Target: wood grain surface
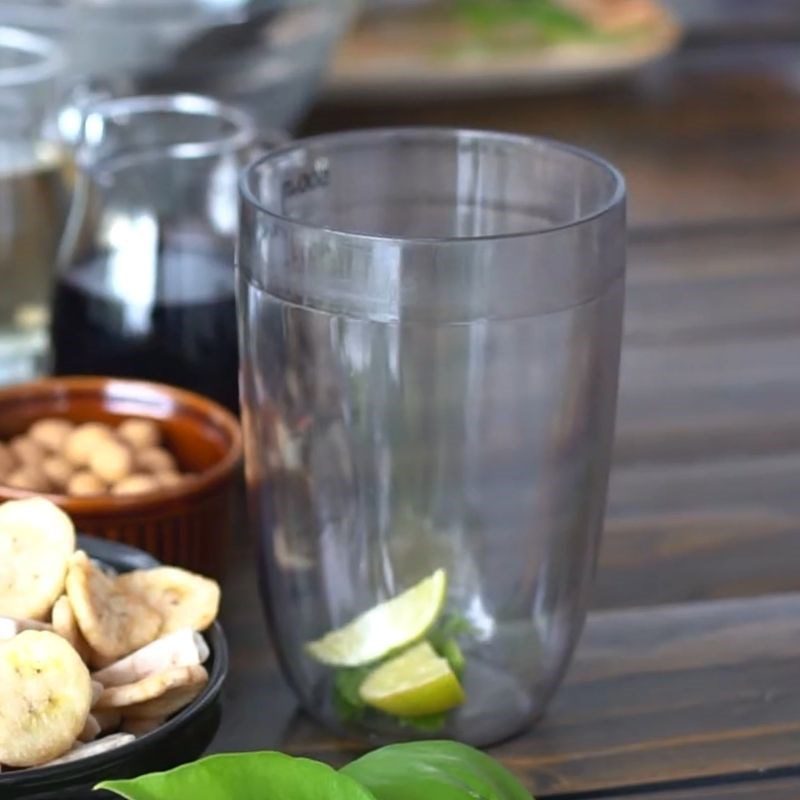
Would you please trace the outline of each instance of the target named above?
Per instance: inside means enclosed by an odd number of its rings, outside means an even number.
[[[701,779],[717,782],[724,779],[750,780],[774,771],[800,769],[800,684],[796,679],[800,650],[800,593],[597,612],[591,615],[569,675],[545,717],[531,730],[491,751],[514,771],[538,797],[588,797],[597,793],[658,786],[678,792],[686,784]],[[290,693],[280,677],[261,622],[251,560],[242,549],[235,578],[226,586],[224,623],[234,646],[223,724],[214,750],[278,748],[340,764],[362,751],[361,743],[337,740],[297,712]]]
[[[603,796],[611,800],[796,800],[800,795],[800,778],[790,778],[774,780],[750,780],[739,783],[730,783],[703,786],[682,790],[662,789],[652,792],[642,793],[608,794]]]
[[[617,441],[604,545],[591,617],[569,676],[544,719],[529,732],[493,750],[541,797],[653,800],[791,800],[800,797],[800,456],[800,189],[800,49],[795,41],[748,41],[737,37],[733,42],[697,44],[631,81],[588,92],[537,97],[517,94],[491,100],[318,108],[306,127],[309,132],[373,125],[436,124],[503,129],[554,136],[596,149],[624,168],[630,188],[629,288]],[[234,647],[224,722],[215,749],[279,747],[339,762],[359,751],[357,743],[336,741],[296,712],[264,633],[247,542],[239,542],[237,565],[225,590],[224,621]]]
[[[308,122],[307,131],[394,124],[435,124],[504,129],[561,138],[595,149],[620,165],[630,188],[630,236],[627,307],[616,446],[605,538],[595,596],[598,607],[632,606],[800,589],[794,554],[800,531],[800,173],[800,50],[794,42],[739,40],[693,46],[631,80],[602,89],[549,96],[513,95],[482,101],[417,102],[413,105],[321,106]]]
[[[800,146],[800,113],[795,76],[800,63],[800,50],[795,42],[735,43],[689,48],[630,79],[601,88],[551,95],[509,94],[480,101],[445,97],[430,101],[416,98],[410,103],[320,106],[302,130],[308,133],[348,128],[420,124],[496,129],[555,137],[594,149],[616,163],[626,174],[631,195],[630,216],[634,228],[696,227],[725,220],[790,219],[800,214]]]

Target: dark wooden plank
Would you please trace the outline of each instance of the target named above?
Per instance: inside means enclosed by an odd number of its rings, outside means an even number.
[[[716,38],[737,38],[763,42],[765,38],[781,38],[800,35],[800,4],[795,0],[760,0],[756,2],[731,2],[727,0],[665,0],[665,5],[680,19],[690,37],[707,39]]]
[[[704,786],[692,789],[663,789],[653,792],[618,795],[606,795],[607,800],[797,800],[800,796],[800,777],[774,780],[754,780],[741,783],[725,783],[721,785]],[[579,794],[573,800],[583,800]]]
[[[796,667],[800,653],[800,595],[786,595],[593,614],[569,676],[545,718],[534,729],[490,751],[515,771],[534,793],[545,797],[701,779],[720,781],[732,776],[755,776],[764,770],[791,768],[800,766],[800,686],[796,680]],[[294,719],[283,745],[290,751],[341,763],[362,749],[357,742],[335,740],[304,718]]]
[[[763,429],[766,440],[762,452],[796,442],[800,415],[800,316],[795,312],[800,302],[800,227],[765,227],[740,231],[675,232],[660,239],[638,242],[631,245],[618,429],[617,463],[647,457],[648,449],[659,443],[667,448],[670,459],[676,456],[676,438],[694,448],[688,455],[695,461],[699,432],[718,444],[737,443],[736,429],[745,437],[740,452],[753,453],[758,432]],[[650,452],[652,461],[660,457],[657,448]]]
[[[614,161],[627,175],[631,198],[630,213],[633,226],[658,227],[682,222],[695,224],[716,219],[762,219],[800,214],[800,195],[796,190],[800,177],[800,100],[794,78],[800,59],[796,43],[773,43],[685,50],[626,81],[569,93],[440,100],[361,105],[320,105],[303,130],[310,133],[344,128],[418,124],[487,128],[539,134],[564,139],[594,149]]]
[[[626,343],[628,347],[655,347],[672,344],[783,337],[800,334],[800,319],[792,306],[800,295],[800,262],[797,257],[800,240],[800,223],[796,221],[789,224],[686,227],[651,236],[633,236],[628,252]]]
[[[635,238],[630,250],[628,300],[618,422],[607,525],[595,597],[597,607],[627,606],[800,590],[800,572],[794,568],[796,543],[800,530],[800,330],[800,235],[796,226],[691,229]]]
[[[800,591],[800,576],[795,555],[800,537],[800,515],[789,515],[765,507],[760,511],[731,509],[692,514],[675,512],[624,519],[613,518],[608,521],[593,596],[593,606],[600,608],[650,605],[715,598],[757,596],[772,592]]]

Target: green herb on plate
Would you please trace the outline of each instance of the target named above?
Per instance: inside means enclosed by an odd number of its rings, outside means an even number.
[[[547,42],[554,42],[591,37],[595,32],[590,23],[553,0],[455,0],[455,10],[458,17],[471,26],[476,33],[491,36],[503,29],[512,28],[521,24],[534,27],[538,38]]]

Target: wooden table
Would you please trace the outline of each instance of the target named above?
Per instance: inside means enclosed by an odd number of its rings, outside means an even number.
[[[770,43],[732,38],[724,42],[694,41],[679,55],[623,84],[567,95],[499,98],[396,107],[320,107],[307,124],[310,131],[369,125],[421,123],[496,128],[556,136],[596,149],[624,169],[631,189],[629,295],[616,454],[604,548],[591,617],[569,676],[543,721],[530,732],[493,750],[539,797],[656,800],[794,800],[800,796],[800,47],[795,40]],[[298,715],[263,634],[247,542],[241,541],[227,590],[224,619],[233,647],[233,667],[217,750],[278,747],[340,763],[358,750],[354,742],[338,742]]]

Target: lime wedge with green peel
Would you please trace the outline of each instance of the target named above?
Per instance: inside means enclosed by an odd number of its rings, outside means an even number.
[[[439,617],[443,609],[447,588],[446,572],[440,569],[399,595],[368,610],[343,627],[327,634],[320,639],[307,644],[307,650],[315,659],[327,665],[339,667],[355,667],[365,665],[383,658],[391,653],[412,643],[424,636]]]
[[[465,696],[463,689],[455,673],[446,659],[438,655],[427,641],[423,641],[401,654],[380,665],[366,677],[359,690],[360,698],[368,705],[398,717],[415,717],[435,714],[450,710],[464,702]]]

